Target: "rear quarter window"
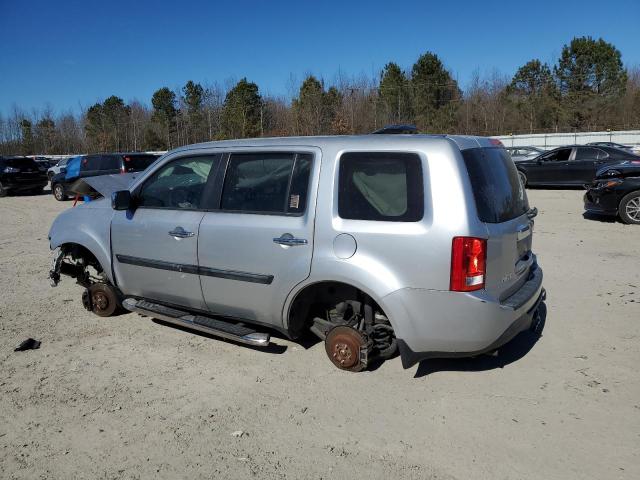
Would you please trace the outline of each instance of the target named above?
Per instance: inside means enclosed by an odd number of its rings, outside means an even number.
[[[395,152],[354,152],[343,154],[340,160],[338,205],[339,217],[347,219],[382,221],[413,222],[422,220],[424,212],[424,197],[421,162],[418,154]]]
[[[469,176],[479,217],[482,222],[491,223],[502,223],[516,218],[530,210],[525,189],[519,180],[516,167],[506,151],[502,148],[478,148],[461,151]]]

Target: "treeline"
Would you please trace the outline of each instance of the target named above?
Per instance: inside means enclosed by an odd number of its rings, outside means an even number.
[[[163,86],[153,94],[150,105],[135,100],[128,103],[114,95],[75,115],[71,113],[55,115],[51,109],[26,114],[17,107],[6,117],[0,116],[0,153],[45,154],[109,151],[163,150],[201,141],[243,137],[367,133],[391,123],[412,123],[424,132],[487,135],[563,131],[585,131],[613,129],[640,129],[640,71],[639,67],[624,69],[620,51],[604,40],[581,36],[564,46],[556,65],[548,65],[535,58],[519,68],[510,79],[496,71],[485,76],[476,71],[465,92],[435,53],[425,52],[408,71],[393,62],[387,64],[376,78],[338,76],[331,86],[311,74],[292,90],[291,100],[261,94],[258,85],[244,78],[225,88],[217,84],[205,85],[190,81],[176,91]]]

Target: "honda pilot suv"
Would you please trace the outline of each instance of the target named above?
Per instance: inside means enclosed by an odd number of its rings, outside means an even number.
[[[471,356],[494,351],[524,330],[541,331],[539,309],[544,297],[542,272],[531,249],[534,214],[513,162],[498,140],[476,137],[421,135],[368,135],[349,137],[299,137],[214,142],[189,146],[167,153],[124,188],[116,182],[110,189],[107,176],[92,184],[105,198],[62,212],[53,223],[49,236],[53,257],[50,279],[55,286],[64,274],[75,278],[84,288],[84,307],[104,317],[123,309],[249,345],[267,346],[273,330],[295,340],[309,331],[323,340],[328,358],[341,370],[360,371],[375,361],[399,354],[405,368],[430,357]]]

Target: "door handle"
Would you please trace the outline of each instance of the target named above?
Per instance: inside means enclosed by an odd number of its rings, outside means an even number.
[[[182,227],[179,226],[174,229],[168,232],[169,235],[176,238],[187,238],[192,237],[196,234],[193,232],[187,231],[182,228]]]
[[[290,246],[294,246],[305,245],[309,242],[305,239],[293,237],[291,234],[286,233],[279,237],[273,238],[273,242],[281,245]]]

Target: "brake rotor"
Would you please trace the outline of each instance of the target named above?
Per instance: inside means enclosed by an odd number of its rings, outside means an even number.
[[[326,352],[333,364],[340,369],[356,372],[363,370],[367,365],[368,340],[364,334],[359,331],[347,326],[337,326],[330,330],[325,339],[325,346]]]
[[[91,310],[97,315],[103,317],[107,317],[113,315],[117,308],[118,304],[116,292],[114,290],[110,285],[100,283],[94,284],[89,287],[90,305]]]

